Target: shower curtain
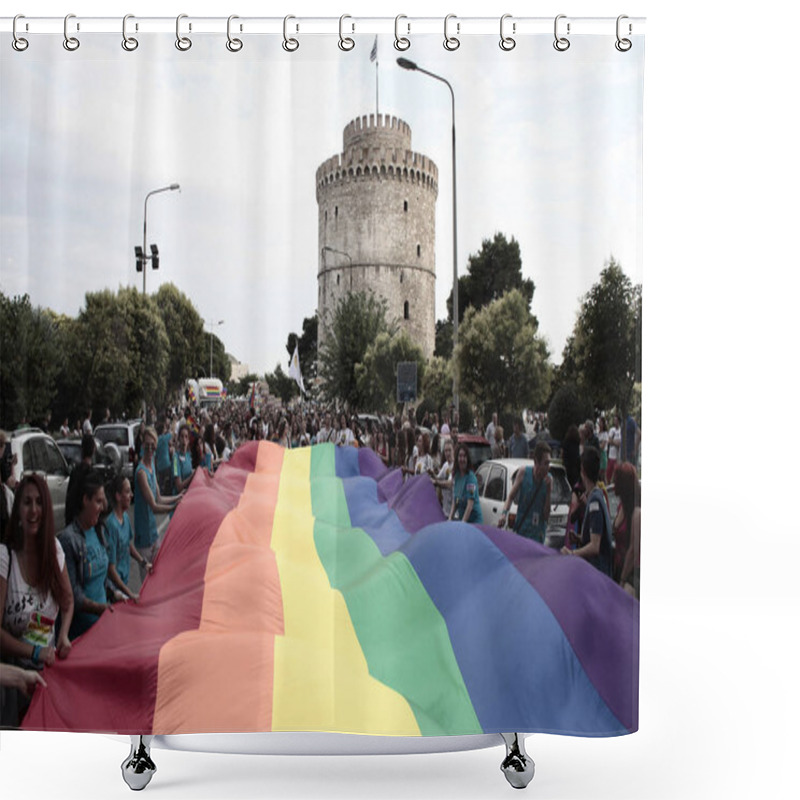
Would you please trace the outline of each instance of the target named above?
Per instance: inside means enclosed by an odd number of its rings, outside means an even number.
[[[154,566],[142,585],[134,562],[126,574],[131,596],[109,584],[107,610],[42,672],[48,688],[37,688],[21,724],[24,729],[156,733],[310,730],[409,736],[534,731],[592,736],[619,735],[638,729],[638,483],[641,470],[641,133],[644,38],[610,19],[601,35],[583,35],[558,19],[548,34],[508,18],[494,34],[469,35],[469,21],[449,20],[438,34],[397,20],[374,31],[329,19],[323,34],[289,17],[256,34],[255,22],[177,19],[174,30],[149,30],[131,17],[119,35],[66,19],[63,33],[37,33],[15,20],[15,45],[2,44],[0,138],[0,425],[7,433],[6,499],[13,520],[13,488],[27,470],[46,473],[59,534],[67,471],[58,444],[91,430],[112,467],[143,492],[134,464],[149,464],[141,441],[146,425],[174,434],[153,493],[182,498],[150,541],[136,523],[136,546],[154,548]],[[19,639],[46,649],[48,631],[11,625],[14,547],[7,532],[5,628]],[[177,483],[180,423],[200,448],[193,479],[184,494]],[[471,462],[450,486],[432,472],[444,468],[446,438]],[[80,603],[90,567],[106,569],[107,555],[84,553],[70,573]],[[549,498],[543,505],[524,483],[511,494],[520,465]],[[507,511],[531,522],[506,528]]]

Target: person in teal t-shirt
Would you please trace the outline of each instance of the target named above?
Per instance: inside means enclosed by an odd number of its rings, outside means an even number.
[[[138,551],[134,545],[132,528],[128,510],[131,504],[133,494],[129,480],[120,474],[115,480],[113,486],[114,507],[106,520],[107,537],[106,548],[109,559],[108,577],[111,585],[126,597],[138,601],[139,595],[129,587],[131,557],[149,572],[153,566]]]
[[[158,545],[158,532],[155,514],[168,514],[174,509],[183,497],[182,493],[175,496],[163,496],[158,489],[154,456],[157,444],[157,435],[153,427],[146,427],[142,433],[143,455],[135,471],[136,490],[134,500],[135,546],[147,561],[154,562]],[[140,572],[143,581],[146,574],[146,568],[140,564]]]
[[[472,469],[468,447],[464,443],[457,445],[455,461],[455,469],[453,473],[453,502],[450,519],[459,520],[471,523],[483,523],[482,511],[480,506],[477,479]]]
[[[58,537],[65,554],[67,570],[72,587],[75,604],[75,611],[70,631],[70,639],[75,638],[90,628],[108,606],[105,586],[109,562],[105,547],[103,528],[99,521],[106,504],[105,493],[102,480],[97,472],[92,469],[84,477],[80,487],[81,504],[79,512],[69,526],[59,533]]]

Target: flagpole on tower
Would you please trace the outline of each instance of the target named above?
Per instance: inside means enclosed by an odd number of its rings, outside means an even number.
[[[378,40],[376,35],[372,49],[370,53],[370,61],[375,61],[376,75],[376,121],[379,114],[379,96],[378,63]]]

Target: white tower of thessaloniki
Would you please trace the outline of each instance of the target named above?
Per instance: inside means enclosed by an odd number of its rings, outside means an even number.
[[[394,116],[370,114],[351,121],[343,131],[343,152],[330,158],[320,165],[316,174],[316,192],[318,205],[319,253],[318,288],[319,347],[324,343],[327,325],[340,298],[349,292],[370,291],[387,301],[389,321],[396,320],[414,342],[420,345],[426,358],[433,354],[435,343],[435,205],[438,189],[438,169],[432,160],[411,150],[411,130],[408,124]]]

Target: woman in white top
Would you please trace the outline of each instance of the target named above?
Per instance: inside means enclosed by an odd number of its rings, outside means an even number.
[[[20,480],[5,535],[5,542],[0,547],[0,648],[5,659],[25,668],[41,669],[45,665],[51,666],[57,657],[66,658],[72,648],[68,633],[72,621],[74,605],[71,586],[65,565],[65,554],[55,535],[52,502],[46,482],[37,474],[28,474]],[[2,724],[17,725],[29,698],[21,693],[6,698],[10,706],[4,710]],[[56,621],[61,613],[60,631],[56,640]]]
[[[349,446],[355,444],[355,438],[353,433],[347,422],[346,415],[343,413],[340,418],[340,426],[338,434],[337,443],[340,446]]]

